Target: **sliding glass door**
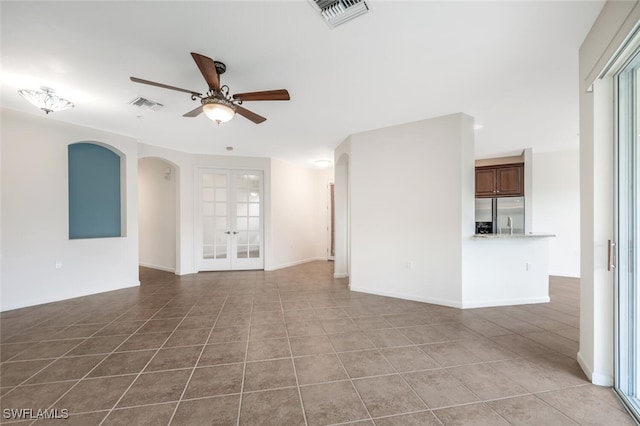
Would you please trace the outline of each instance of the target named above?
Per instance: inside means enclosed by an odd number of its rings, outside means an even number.
[[[640,94],[640,55],[638,51],[616,75],[617,133],[617,204],[616,225],[618,249],[616,295],[616,362],[615,389],[638,419],[640,417],[640,349],[638,335],[640,328],[640,294],[638,290],[640,259],[640,136],[640,110],[639,106]]]

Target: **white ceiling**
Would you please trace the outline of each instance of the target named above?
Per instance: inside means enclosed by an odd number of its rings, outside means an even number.
[[[333,149],[352,133],[458,112],[471,114],[484,128],[476,132],[476,157],[511,154],[531,146],[535,152],[578,148],[578,49],[601,8],[603,1],[489,2],[369,1],[371,12],[332,30],[324,23],[308,1],[198,1],[196,2],[1,2],[2,107],[44,115],[16,94],[17,89],[47,85],[77,105],[74,109],[50,114],[49,118],[132,136],[142,142],[190,152],[229,155],[225,147],[234,146],[233,155],[266,156],[307,164],[318,158],[333,158]],[[230,86],[232,93],[287,88],[293,98],[288,102],[247,102],[243,106],[268,118],[259,126],[239,116],[219,127],[204,116],[183,119],[182,114],[199,105],[188,94],[132,83],[130,75],[200,92],[206,91],[206,84],[191,57],[192,50],[226,63],[228,69],[221,82]],[[126,104],[139,95],[166,105],[160,112],[143,111]]]

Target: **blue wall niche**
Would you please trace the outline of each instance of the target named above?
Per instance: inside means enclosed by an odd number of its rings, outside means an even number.
[[[76,239],[122,237],[121,182],[121,159],[119,155],[109,149],[99,145],[91,143],[82,142],[69,145],[68,150],[69,215],[69,239]]]

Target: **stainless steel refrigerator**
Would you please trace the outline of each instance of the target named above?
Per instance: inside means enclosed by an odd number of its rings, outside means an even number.
[[[476,198],[475,208],[476,234],[524,234],[524,197],[504,197],[502,198]]]

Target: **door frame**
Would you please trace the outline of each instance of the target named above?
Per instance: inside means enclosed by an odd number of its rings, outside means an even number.
[[[640,399],[636,396],[640,387],[640,355],[638,351],[640,339],[638,322],[640,318],[640,301],[637,285],[640,280],[640,150],[638,133],[640,129],[639,107],[640,77],[631,78],[631,84],[623,94],[620,81],[623,76],[640,69],[640,47],[638,39],[624,60],[620,62],[613,73],[614,116],[614,239],[609,248],[609,268],[614,270],[614,389],[630,413],[636,420],[640,420]]]

